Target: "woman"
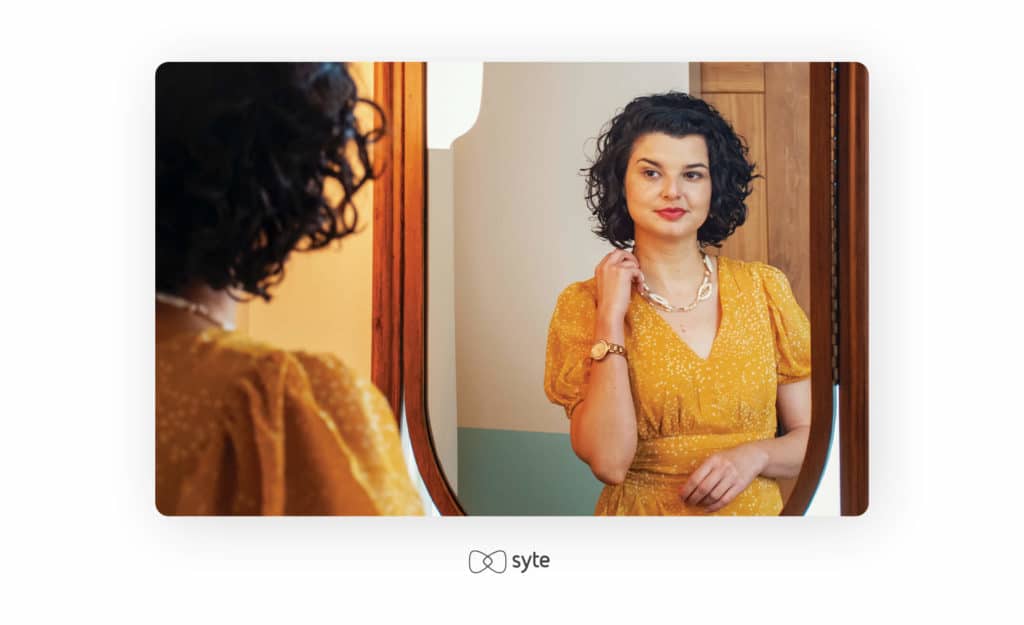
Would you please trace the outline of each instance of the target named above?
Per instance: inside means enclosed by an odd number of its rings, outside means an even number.
[[[367,146],[382,134],[377,129],[361,134],[352,112],[358,100],[355,84],[342,64],[197,64],[163,64],[157,72],[156,329],[156,505],[165,514],[423,514],[402,459],[396,422],[382,394],[333,355],[284,351],[232,332],[237,293],[271,300],[269,288],[282,279],[286,262],[293,249],[318,249],[355,231],[357,218],[351,196],[373,175]],[[325,200],[324,187],[330,181],[342,195],[337,204]]]
[[[549,329],[545,379],[547,397],[566,408],[574,451],[606,485],[598,499],[595,514],[736,515],[776,515],[784,506],[776,479],[797,476],[803,459],[810,425],[810,326],[781,271],[765,264],[707,255],[704,248],[719,245],[745,220],[753,173],[745,146],[726,121],[707,103],[679,92],[636,98],[613,120],[598,141],[598,155],[588,172],[587,202],[598,223],[595,232],[617,248],[602,259],[590,280],[572,284],[560,294]],[[779,422],[786,434],[775,438]]]

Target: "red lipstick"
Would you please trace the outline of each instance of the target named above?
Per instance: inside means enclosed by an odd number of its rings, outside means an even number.
[[[656,211],[662,218],[671,221],[676,221],[686,214],[686,210],[679,208],[666,208]]]

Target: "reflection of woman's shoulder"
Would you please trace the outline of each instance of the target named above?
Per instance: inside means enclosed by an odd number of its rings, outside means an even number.
[[[593,276],[588,279],[572,283],[563,289],[557,298],[560,305],[584,305],[588,304],[595,305],[597,300],[596,280]]]
[[[596,282],[593,277],[587,280],[571,283],[559,293],[552,315],[552,328],[560,328],[567,325],[574,326],[580,323],[587,325],[591,323],[596,311],[597,303]]]
[[[785,280],[785,274],[776,267],[760,261],[746,261],[724,256],[717,256],[721,268],[725,268],[735,284],[743,290],[753,289],[758,290],[765,289],[765,282],[775,282],[781,279]]]

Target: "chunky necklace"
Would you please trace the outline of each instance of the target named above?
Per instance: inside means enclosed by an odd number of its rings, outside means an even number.
[[[217,325],[227,331],[231,331],[235,330],[234,324],[229,322],[224,322],[216,318],[207,307],[199,303],[191,301],[181,297],[165,293],[157,292],[156,297],[157,301],[185,310]]]
[[[711,276],[712,272],[712,266],[710,258],[707,254],[701,251],[704,267],[704,273],[703,280],[698,289],[696,297],[689,305],[677,307],[672,306],[664,297],[653,292],[649,289],[641,271],[641,280],[639,284],[639,291],[642,296],[662,311],[671,313],[676,312],[688,312],[694,309],[700,302],[709,298],[711,294],[712,290]]]

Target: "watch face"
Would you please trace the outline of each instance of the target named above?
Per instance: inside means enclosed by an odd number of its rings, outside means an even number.
[[[603,341],[595,344],[592,348],[591,353],[591,357],[595,360],[600,360],[607,354],[608,350],[608,345]]]

